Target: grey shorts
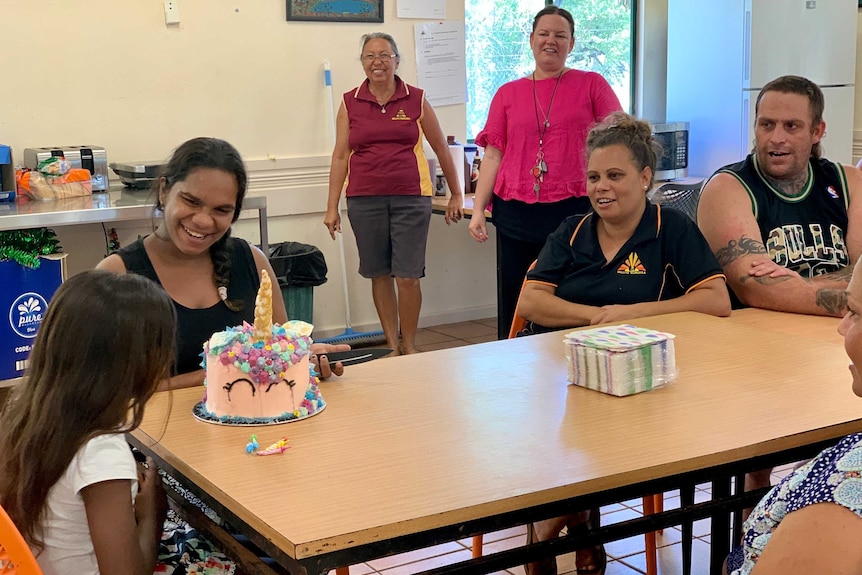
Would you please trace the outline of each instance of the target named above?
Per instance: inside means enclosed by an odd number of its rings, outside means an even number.
[[[420,278],[425,276],[425,259],[427,239],[431,215],[431,196],[363,196],[347,198],[347,213],[356,239],[360,262],[359,274],[367,278],[386,276],[405,278]]]

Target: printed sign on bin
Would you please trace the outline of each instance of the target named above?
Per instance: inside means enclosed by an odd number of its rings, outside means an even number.
[[[0,276],[3,280],[0,284],[0,310],[5,321],[0,322],[0,380],[20,377],[27,364],[28,357],[51,298],[66,276],[65,253],[40,257],[40,266],[33,270],[12,261],[0,261]]]

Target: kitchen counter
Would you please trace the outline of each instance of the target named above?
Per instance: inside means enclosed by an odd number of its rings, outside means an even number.
[[[85,196],[53,200],[31,200],[19,197],[15,202],[0,202],[0,231],[34,228],[150,219],[153,215],[154,197],[149,189],[136,190],[119,184],[111,186],[108,192],[95,193]],[[246,196],[243,203],[243,210],[253,209],[259,211],[261,247],[266,254],[268,248],[267,215],[266,198],[262,196]]]

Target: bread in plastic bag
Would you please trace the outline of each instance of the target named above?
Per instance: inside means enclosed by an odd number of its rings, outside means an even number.
[[[91,175],[88,169],[70,169],[65,174],[58,176],[47,176],[37,171],[17,171],[16,176],[19,193],[26,195],[35,200],[51,200],[90,195],[92,191]]]

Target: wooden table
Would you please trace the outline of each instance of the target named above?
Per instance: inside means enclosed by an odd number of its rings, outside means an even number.
[[[652,392],[620,398],[568,385],[561,332],[381,360],[351,367],[344,377],[321,384],[328,407],[320,414],[302,422],[267,428],[223,427],[193,420],[190,409],[202,394],[199,388],[155,395],[143,423],[130,439],[189,485],[278,562],[296,572],[322,573],[328,569],[561,514],[561,509],[579,509],[663,491],[799,459],[846,434],[862,430],[862,403],[852,394],[844,349],[839,343],[799,337],[763,325],[765,316],[756,321],[736,312],[728,319],[688,312],[637,320],[630,323],[675,333],[678,380]],[[560,554],[595,541],[595,537],[573,541],[561,539],[473,560],[465,564],[474,572],[499,570],[545,554]],[[653,516],[602,529],[601,538],[611,540],[717,513],[715,508],[703,503],[665,518]],[[252,457],[243,451],[251,432],[265,445],[286,434],[292,448],[282,456]],[[805,316],[774,314],[774,325],[785,325]]]
[[[832,317],[782,313],[756,308],[747,308],[733,311],[733,321],[738,324],[752,326],[800,338],[806,338],[843,345],[843,337],[838,333],[837,328],[840,320]]]

